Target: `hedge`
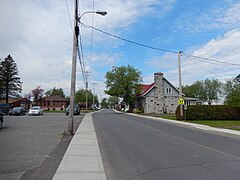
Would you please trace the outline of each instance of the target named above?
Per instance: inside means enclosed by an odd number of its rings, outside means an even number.
[[[186,117],[186,120],[240,120],[240,107],[233,107],[222,105],[210,105],[212,106],[206,105],[196,105],[192,106],[188,106],[186,112],[186,116],[184,111],[184,118]],[[180,119],[179,106],[176,111],[176,117],[179,121]]]

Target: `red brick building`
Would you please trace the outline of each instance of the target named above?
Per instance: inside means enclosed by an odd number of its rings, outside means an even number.
[[[44,110],[65,110],[69,104],[69,100],[63,97],[59,96],[47,96],[49,97],[44,97],[38,100],[36,103],[37,106],[41,106]]]

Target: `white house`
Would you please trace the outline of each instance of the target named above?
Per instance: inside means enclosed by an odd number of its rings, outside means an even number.
[[[149,85],[141,85],[140,89],[141,93],[139,94],[137,98],[136,107],[144,110],[144,113],[175,113],[175,111],[178,105],[179,96],[179,92],[177,88],[172,85],[165,77],[164,79],[163,73],[159,72],[158,73],[154,73],[154,83],[153,83]],[[185,104],[190,105],[196,105],[197,99],[195,98],[188,98],[183,96],[183,97]]]

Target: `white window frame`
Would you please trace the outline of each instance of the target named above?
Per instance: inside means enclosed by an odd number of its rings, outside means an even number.
[[[172,94],[172,88],[166,88],[166,93],[168,94]]]

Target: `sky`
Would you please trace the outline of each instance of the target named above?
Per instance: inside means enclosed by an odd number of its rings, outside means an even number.
[[[149,84],[153,82],[153,73],[158,72],[163,72],[165,78],[169,80],[174,86],[178,87],[178,51],[185,52],[181,55],[182,85],[190,85],[195,81],[215,78],[223,82],[229,79],[235,78],[240,72],[240,0],[193,0],[189,1],[181,0],[91,0],[85,1],[79,0],[79,14],[93,10],[107,11],[108,15],[104,16],[89,13],[82,16],[81,22],[86,26],[80,25],[82,46],[82,55],[85,69],[88,73],[88,81],[89,87],[99,98],[108,97],[104,94],[105,86],[105,74],[114,67],[130,65],[142,72],[143,84]],[[63,89],[66,95],[69,95],[71,76],[73,36],[72,26],[73,22],[73,0],[0,0],[0,59],[2,60],[10,54],[16,62],[22,83],[22,95],[29,93],[33,89],[39,86],[46,91],[54,87]],[[79,60],[77,66],[77,73],[76,90],[85,88]],[[156,48],[154,49],[141,46],[121,40],[92,29],[88,26],[92,26],[103,31],[134,42]],[[187,56],[186,54],[200,57],[208,59],[201,59]]]

